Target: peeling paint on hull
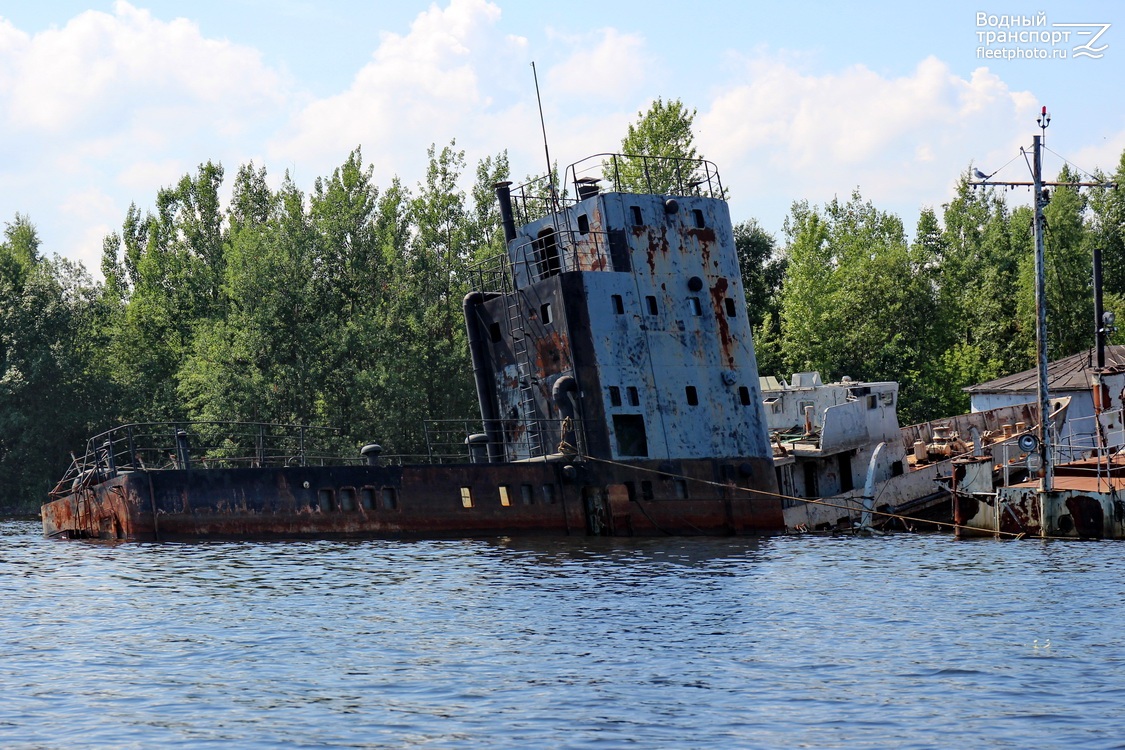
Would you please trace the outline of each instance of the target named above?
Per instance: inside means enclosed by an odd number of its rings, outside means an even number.
[[[754,476],[769,476],[769,462],[751,459],[744,461],[683,461],[674,466],[679,481],[657,473],[670,467],[654,462],[619,464],[545,462],[522,464],[379,467],[301,467],[270,469],[209,469],[130,472],[64,496],[41,507],[45,535],[53,537],[137,540],[492,536],[497,535],[602,535],[621,536],[754,534],[780,530],[783,526],[779,499],[767,491],[755,492]],[[471,507],[466,507],[462,488],[468,488]]]

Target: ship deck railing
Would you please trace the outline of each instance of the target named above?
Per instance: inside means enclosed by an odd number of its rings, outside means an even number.
[[[1099,484],[1105,482],[1108,489],[1110,476],[1121,473],[1121,457],[1125,452],[1125,424],[1121,423],[1125,415],[1125,410],[1117,409],[1104,412],[1100,415],[1089,415],[1067,419],[1065,435],[1053,437],[1051,445],[1053,462],[1056,467],[1071,462],[1080,463],[1082,473],[1096,479]]]
[[[530,461],[562,456],[584,454],[586,447],[581,420],[568,420],[564,419],[550,419],[448,420],[430,420],[425,423],[427,452],[424,458],[430,463],[484,463],[492,461]]]
[[[561,190],[555,186],[557,174],[542,175],[510,189],[514,219],[518,226],[540,220],[601,192],[612,192],[674,196],[701,196],[725,200],[726,195],[717,166],[706,159],[614,153],[600,153],[585,158],[568,166],[564,172],[564,183]]]
[[[88,439],[81,455],[72,454],[71,464],[50,494],[54,497],[65,495],[80,484],[95,483],[118,473],[139,470],[289,466],[340,463],[344,445],[339,428],[262,422],[218,421],[176,421],[168,422],[132,423],[114,427]]]
[[[514,263],[508,255],[496,255],[477,262],[470,267],[470,281],[473,289],[482,291],[509,294],[514,293],[517,271],[522,271],[519,276],[533,283],[560,273],[581,270],[580,255],[607,256],[609,252],[609,235],[606,231],[589,230],[584,233],[561,226],[553,237],[557,253],[549,256],[537,251],[536,245],[540,240],[530,240],[514,248],[513,254],[517,259]]]
[[[609,257],[609,233],[596,227],[572,225],[572,215],[563,209],[602,192],[613,192],[675,196],[699,196],[726,199],[717,167],[708,160],[612,153],[603,153],[588,157],[567,167],[565,174],[566,183],[561,192],[555,187],[553,174],[537,177],[510,190],[514,221],[520,226],[551,217],[553,232],[549,239],[532,239],[511,250],[511,257],[506,253],[478,262],[471,269],[473,288],[486,292],[512,293],[514,271],[522,271],[519,276],[532,282],[563,272],[581,270],[580,257]],[[551,248],[539,247],[541,243],[549,243]]]
[[[123,424],[89,438],[81,455],[72,454],[72,462],[49,494],[52,500],[126,472],[145,470],[211,469],[362,465],[370,462],[336,427],[257,422],[217,421],[180,421]],[[562,454],[574,454],[584,449],[581,427],[577,420],[566,426],[564,420],[495,420],[488,424],[478,420],[429,420],[425,422],[425,454],[395,453],[378,455],[379,465],[481,463],[491,458],[504,461],[535,460]],[[574,445],[561,441],[559,437],[568,434]]]
[[[602,153],[587,157],[567,167],[565,174],[567,183],[574,188],[575,202],[601,191],[601,184],[605,183],[606,191],[639,194],[652,194],[668,196],[701,196],[720,199],[726,199],[717,167],[714,163],[704,159],[613,153]]]

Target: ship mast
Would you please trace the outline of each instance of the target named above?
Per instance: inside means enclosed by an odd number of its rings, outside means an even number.
[[[1049,426],[1050,408],[1047,377],[1048,359],[1046,312],[1044,232],[1045,224],[1043,209],[1049,201],[1049,187],[1097,187],[1101,188],[1116,187],[1116,182],[1044,182],[1042,178],[1042,152],[1046,129],[1052,119],[1044,105],[1037,120],[1041,133],[1033,137],[1031,170],[1032,182],[1015,182],[991,181],[992,175],[984,175],[978,170],[974,171],[978,180],[968,182],[972,186],[999,186],[1008,187],[1027,186],[1033,188],[1034,204],[1035,270],[1036,282],[1035,294],[1036,308],[1037,392],[1040,415],[1038,427],[1038,453],[1041,460],[1037,471],[1039,482],[1038,493],[1047,493],[1053,490],[1053,468],[1051,459]],[[1021,148],[1026,160],[1027,152]]]
[[[1043,209],[1049,198],[1042,182],[1042,163],[1041,152],[1046,129],[1051,118],[1044,105],[1037,121],[1042,133],[1033,137],[1033,164],[1032,168],[1034,204],[1035,266],[1036,284],[1035,295],[1037,320],[1036,335],[1036,344],[1038,367],[1037,387],[1040,415],[1038,430],[1039,449],[1042,461],[1039,471],[1039,493],[1051,492],[1053,481],[1053,467],[1051,461],[1049,423],[1049,392],[1047,379],[1048,361],[1045,276],[1044,229]]]

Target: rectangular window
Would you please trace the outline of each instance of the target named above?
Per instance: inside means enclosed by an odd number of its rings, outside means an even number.
[[[637,388],[633,386],[628,386],[627,389],[628,400],[630,405],[635,406],[639,406],[640,403],[639,398],[639,393]]]
[[[580,214],[577,218],[577,224],[580,233],[584,235],[589,233],[589,217],[585,214]]]
[[[725,298],[724,302],[725,306],[726,314],[729,317],[736,317],[736,306],[735,301],[731,298]]]
[[[373,487],[367,486],[369,487],[363,487],[360,491],[360,496],[362,507],[367,510],[373,510],[375,507],[375,493]]]
[[[691,385],[685,386],[685,393],[687,404],[690,406],[697,406],[699,402],[697,392],[695,387]]]
[[[381,491],[381,508],[388,510],[393,510],[397,508],[397,490],[392,487],[384,487]]]
[[[630,206],[630,210],[632,218],[632,222],[634,226],[639,226],[643,225],[643,215],[639,206]]]
[[[852,474],[851,453],[842,453],[838,455],[838,467],[840,479],[840,492],[849,492],[854,489],[854,479]]]
[[[686,480],[680,479],[676,479],[674,482],[675,493],[677,499],[687,499],[688,495],[687,492],[687,484]]]
[[[508,486],[499,486],[500,505],[504,507],[508,507],[511,505],[510,496],[510,490]]]
[[[335,492],[331,489],[320,489],[318,492],[318,501],[320,510],[324,512],[336,510],[335,497]]]
[[[356,510],[356,489],[349,487],[340,489],[339,498],[340,510],[347,512]]]
[[[741,404],[745,406],[751,405],[751,398],[749,389],[745,386],[739,386],[739,396]],[[777,403],[777,398],[771,400],[767,400],[767,403],[770,404],[771,408]]]
[[[464,508],[473,508],[473,503],[472,492],[470,487],[464,486],[460,488],[461,497],[461,501]]]
[[[648,455],[644,416],[637,414],[613,414],[613,426],[618,456],[639,456],[643,457]]]
[[[624,315],[623,299],[621,295],[612,295],[612,301],[613,307],[615,314],[620,315]]]
[[[555,500],[555,486],[551,484],[543,484],[542,489],[543,502],[546,504],[554,504]]]
[[[634,502],[636,501],[636,495],[637,495],[635,482],[631,481],[628,481],[624,483],[629,501]]]
[[[654,316],[658,314],[658,310],[657,301],[655,296],[650,295],[646,297],[646,301],[648,309],[649,314]]]
[[[489,325],[489,334],[492,341],[497,342],[501,341],[502,335],[500,324],[496,322],[494,322]]]
[[[808,461],[803,464],[805,486],[803,496],[807,498],[814,498],[819,496],[818,479],[816,465],[813,461]]]
[[[532,505],[534,500],[533,489],[531,485],[527,484],[523,484],[521,487],[521,501],[522,505],[527,506]]]
[[[692,316],[701,316],[702,312],[700,298],[692,296],[688,298],[689,304],[689,309]]]
[[[617,407],[621,406],[621,399],[620,388],[617,386],[609,386],[609,394],[611,406]]]
[[[544,325],[549,325],[552,321],[552,311],[550,303],[541,304],[540,313],[541,320]]]
[[[653,483],[650,481],[641,481],[642,498],[647,501],[652,501],[654,498]]]
[[[693,217],[697,228],[705,228],[705,224],[704,215],[701,209],[692,209]]]

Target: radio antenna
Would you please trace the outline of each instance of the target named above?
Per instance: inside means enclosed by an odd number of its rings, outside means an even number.
[[[551,160],[549,154],[548,141],[546,131],[540,92],[535,62],[533,60],[531,64],[535,86],[542,131],[543,137],[548,179],[551,198],[554,210],[558,211],[558,198],[554,178]]]

